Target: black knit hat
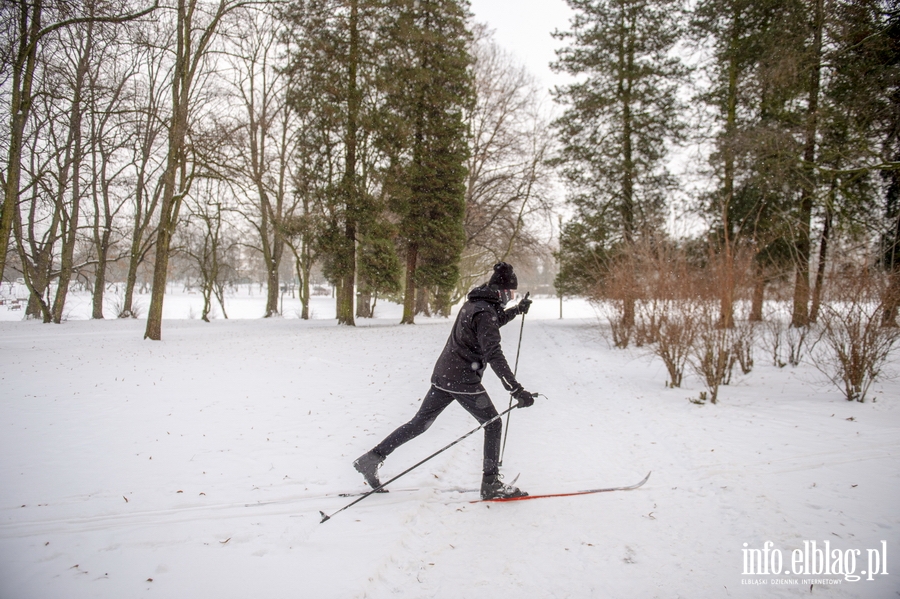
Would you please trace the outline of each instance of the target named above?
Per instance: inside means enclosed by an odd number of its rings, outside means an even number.
[[[493,273],[489,281],[489,285],[495,286],[499,289],[517,289],[517,278],[510,263],[500,262],[493,266]]]

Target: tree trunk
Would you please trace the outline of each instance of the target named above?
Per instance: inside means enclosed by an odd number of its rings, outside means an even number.
[[[166,288],[171,240],[174,234],[183,197],[186,192],[186,173],[184,173],[184,143],[187,126],[187,108],[186,103],[176,107],[170,134],[169,151],[164,179],[163,193],[159,224],[157,230],[156,255],[146,329],[144,337],[153,340],[161,340],[161,323],[164,297]],[[175,193],[179,170],[182,172],[180,189]]]
[[[265,313],[266,318],[279,315],[279,305],[280,279],[279,274],[280,256],[275,257],[276,252],[273,246],[278,243],[277,234],[275,239],[271,242],[265,238],[268,234],[266,224],[261,232],[264,238],[263,243],[264,249],[264,262],[266,266],[267,274],[267,295]],[[268,219],[264,219],[264,223],[268,223]]]
[[[633,263],[635,248],[634,182],[635,170],[633,151],[632,84],[631,77],[634,72],[634,24],[629,22],[627,32],[621,42],[620,51],[620,60],[625,62],[618,84],[622,107],[622,146],[623,156],[622,189],[622,204],[620,208],[622,218],[625,247],[629,261]],[[623,326],[632,327],[635,322],[635,282],[636,274],[633,268],[627,268],[625,275],[625,291],[623,299]]]
[[[98,257],[94,280],[94,290],[92,300],[92,319],[103,319],[103,303],[105,292],[106,282],[106,274],[108,259],[108,246],[109,236],[108,229],[102,233],[102,238],[98,247]]]
[[[895,268],[890,272],[888,285],[883,298],[883,308],[881,325],[887,327],[898,327],[897,317],[900,310],[900,268]]]
[[[814,164],[816,156],[816,144],[818,105],[822,62],[821,55],[823,21],[823,0],[816,0],[815,5],[813,40],[813,64],[810,72],[808,102],[803,160],[804,180],[801,191],[797,228],[797,238],[795,244],[795,282],[791,325],[796,327],[805,326],[809,323],[811,234],[811,225],[815,186],[815,178]]]
[[[73,272],[76,237],[80,215],[81,189],[81,170],[84,153],[82,134],[82,119],[84,112],[82,101],[85,80],[92,51],[93,39],[93,23],[88,23],[84,48],[78,62],[71,105],[70,126],[70,135],[72,151],[71,173],[71,193],[72,197],[71,210],[67,216],[63,209],[63,241],[61,251],[58,285],[52,311],[53,322],[57,324],[62,322],[64,314],[64,307]]]
[[[417,245],[413,243],[407,249],[406,272],[406,276],[404,300],[404,309],[401,324],[414,324],[416,301],[416,289],[415,278],[418,250]]]
[[[356,316],[360,318],[372,318],[373,314],[371,304],[372,300],[372,296],[371,292],[362,292],[358,292],[356,310]]]
[[[132,233],[131,248],[130,246],[128,269],[126,277],[126,282],[122,310],[117,316],[119,318],[135,318],[136,314],[133,304],[133,297],[136,284],[138,268],[143,260],[144,254],[141,249],[142,243],[142,230],[136,226]]]
[[[301,302],[301,311],[300,318],[307,321],[310,317],[309,310],[310,290],[308,277],[309,273],[308,268],[302,263],[302,259],[298,257],[295,263],[296,270],[299,282],[299,298]]]
[[[137,277],[137,272],[146,255],[154,246],[152,240],[152,230],[145,246],[145,234],[160,198],[162,187],[157,187],[149,206],[144,206],[146,171],[146,166],[149,159],[149,152],[145,152],[144,160],[138,172],[138,180],[136,188],[135,207],[135,217],[130,246],[128,270],[126,278],[126,286],[122,311],[117,317],[122,318],[135,318],[136,314],[133,305],[133,298]]]
[[[37,53],[37,41],[38,33],[41,29],[42,2],[39,0],[32,3],[30,21],[26,3],[21,4],[22,15],[18,20],[24,27],[19,33],[19,44],[12,68],[12,88],[10,110],[11,119],[7,155],[7,171],[5,179],[3,204],[0,213],[0,281],[2,278],[6,264],[11,230],[18,205],[21,174],[21,161],[25,127],[32,107],[32,89]]]
[[[52,321],[50,306],[44,297],[48,292],[51,276],[50,272],[52,264],[54,243],[57,237],[61,219],[61,208],[59,203],[55,202],[50,225],[44,237],[46,241],[43,245],[39,244],[35,234],[35,223],[38,217],[35,212],[33,199],[32,208],[29,212],[29,223],[27,235],[23,230],[22,215],[18,209],[14,213],[14,226],[15,238],[22,266],[22,274],[29,292],[29,300],[26,312],[26,318],[40,318],[45,324]],[[26,241],[34,259],[33,263],[29,262],[29,256],[26,250]]]
[[[351,0],[349,26],[347,124],[345,146],[345,168],[343,182],[343,189],[345,204],[345,214],[344,241],[347,254],[337,300],[337,312],[338,324],[355,326],[354,316],[357,218],[361,207],[356,172],[357,164],[358,120],[361,101],[357,78],[360,57],[359,53],[358,0]]]
[[[753,262],[753,288],[751,294],[751,306],[748,320],[751,322],[759,322],[763,321],[764,317],[763,311],[765,298],[765,289],[768,281],[767,280],[765,268],[759,261],[758,254],[756,258]]]
[[[255,122],[255,117],[250,110],[252,123],[250,135],[252,168],[253,175],[260,201],[259,206],[261,217],[259,232],[260,231],[263,260],[267,275],[267,288],[266,305],[264,317],[268,318],[279,315],[280,272],[279,272],[284,243],[277,230],[278,223],[273,221],[272,206],[263,180],[264,176],[264,149],[257,140],[259,126]]]
[[[355,238],[355,228],[351,223],[347,223],[346,241],[348,246],[347,270],[341,278],[337,296],[337,314],[338,324],[355,326],[354,313],[355,289],[355,266],[349,265],[355,265],[356,255],[355,242],[350,241]]]
[[[830,205],[826,207],[825,220],[821,237],[818,258],[815,281],[812,298],[809,320],[812,324],[816,322],[820,307],[823,289],[828,247],[833,218],[833,212]]]
[[[279,315],[279,309],[278,304],[279,300],[280,286],[279,273],[277,268],[273,263],[267,270],[267,294],[265,314],[266,318]]]
[[[735,264],[735,237],[730,217],[730,209],[734,195],[735,164],[734,147],[737,124],[737,98],[738,60],[736,48],[738,43],[738,15],[736,10],[732,20],[731,41],[731,49],[728,70],[728,86],[726,112],[725,137],[722,149],[723,159],[723,194],[721,211],[724,248],[720,287],[720,308],[719,325],[725,328],[732,328],[734,324]]]
[[[150,304],[144,338],[160,341],[163,305],[167,282],[170,247],[175,230],[182,201],[188,190],[188,176],[186,170],[185,140],[188,128],[189,105],[193,80],[198,63],[205,53],[207,44],[216,27],[224,6],[221,2],[218,16],[203,32],[197,47],[193,49],[194,24],[192,20],[197,0],[177,0],[177,36],[171,97],[172,101],[171,123],[168,134],[168,150],[163,180],[160,216],[157,232],[156,253]]]
[[[423,287],[418,287],[416,294],[416,304],[415,311],[417,315],[421,314],[426,317],[430,317],[431,313],[429,305],[429,293],[427,289]]]
[[[893,230],[888,233],[889,246],[886,250],[887,254],[886,266],[889,272],[888,286],[885,290],[882,300],[883,308],[881,325],[889,327],[898,327],[897,317],[900,310],[900,212],[894,219]],[[892,177],[898,177],[897,173],[893,173]]]
[[[109,248],[112,226],[108,195],[108,186],[106,182],[105,165],[99,171],[100,175],[94,177],[93,191],[95,212],[94,217],[94,242],[97,252],[97,263],[95,271],[94,286],[92,297],[92,319],[103,319],[103,304],[105,293]],[[97,185],[97,179],[101,180],[102,191],[98,192]],[[103,201],[102,211],[100,200],[101,194]],[[101,223],[101,212],[105,221]]]
[[[724,252],[720,259],[721,268],[719,284],[720,286],[720,303],[719,326],[726,328],[734,328],[734,312],[733,307],[734,303],[735,281],[735,260],[733,248],[733,235],[729,234],[726,229],[724,243]]]

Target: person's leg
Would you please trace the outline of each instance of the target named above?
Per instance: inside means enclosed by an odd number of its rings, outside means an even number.
[[[416,415],[408,422],[398,428],[372,449],[355,460],[353,464],[356,470],[362,474],[369,485],[374,489],[381,487],[381,483],[377,471],[386,457],[401,445],[421,434],[427,430],[438,416],[453,400],[453,396],[448,393],[432,387],[424,399]],[[385,488],[380,492],[387,492]]]
[[[490,424],[484,427],[484,441],[483,474],[481,488],[481,497],[485,499],[508,498],[527,496],[525,492],[513,486],[504,484],[499,473],[499,459],[502,430],[501,420],[499,418]],[[456,395],[455,397],[466,410],[482,424],[493,418],[498,414],[487,393],[474,396],[468,396]]]
[[[484,427],[483,471],[485,476],[496,476],[499,472],[499,464],[500,446],[502,431],[502,421],[498,419]],[[476,395],[453,395],[456,399],[481,425],[499,415],[487,393],[483,393]]]
[[[410,421],[396,429],[380,443],[371,450],[382,458],[386,457],[401,445],[423,433],[429,428],[440,413],[453,401],[454,397],[450,393],[432,387],[424,399],[418,411]]]

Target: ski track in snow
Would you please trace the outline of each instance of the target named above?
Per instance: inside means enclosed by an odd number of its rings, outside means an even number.
[[[876,386],[876,403],[850,404],[819,382],[810,366],[781,369],[763,364],[720,391],[720,405],[697,406],[686,400],[700,392],[699,380],[687,375],[683,389],[664,389],[665,369],[640,349],[611,350],[591,309],[575,304],[577,318],[556,319],[556,299],[538,299],[526,321],[517,376],[528,390],[544,393],[533,408],[513,411],[502,471],[522,489],[535,494],[634,484],[652,469],[649,482],[638,490],[502,504],[469,504],[480,479],[482,434],[477,433],[394,483],[395,493],[373,495],[321,525],[319,511],[331,514],[356,498],[336,494],[366,490],[350,462],[412,416],[428,388],[429,373],[451,326],[445,319],[424,319],[414,327],[397,326],[393,313],[349,330],[331,320],[165,321],[162,343],[142,341],[142,321],[71,322],[61,326],[24,322],[0,323],[0,599],[152,596],[363,598],[791,597],[810,594],[809,586],[742,586],[742,543],[758,549],[768,540],[787,555],[808,539],[864,552],[888,541],[888,577],[812,589],[832,597],[900,597],[897,568],[900,484],[900,383],[891,380]],[[477,426],[462,408],[452,404],[427,433],[392,453],[380,473],[383,481]],[[490,370],[484,380],[497,408],[504,410],[509,398]],[[512,364],[520,327],[518,320],[503,329],[505,353]]]

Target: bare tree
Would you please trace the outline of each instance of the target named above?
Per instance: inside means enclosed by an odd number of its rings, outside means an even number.
[[[171,70],[173,66],[166,56],[174,38],[174,28],[165,22],[148,23],[136,30],[131,48],[140,76],[134,79],[134,88],[131,94],[133,101],[129,126],[132,132],[129,163],[134,179],[130,216],[131,223],[124,297],[118,318],[135,317],[134,294],[139,267],[154,247],[155,237],[153,228],[163,187],[161,173],[165,166],[164,133],[169,116],[165,102],[165,96],[171,93]]]
[[[166,167],[162,175],[162,194],[160,202],[160,213],[156,244],[156,260],[145,337],[155,341],[161,339],[163,301],[167,282],[170,245],[176,228],[181,204],[191,185],[192,175],[188,162],[186,142],[191,119],[192,98],[198,78],[225,17],[238,9],[255,3],[239,0],[219,0],[209,6],[199,0],[176,0],[176,27],[174,68],[172,74],[171,99],[172,110],[168,130]]]
[[[78,24],[103,22],[122,23],[148,15],[158,7],[156,1],[152,6],[130,13],[124,11],[111,15],[95,12],[95,2],[88,2],[81,6],[88,14],[75,14],[72,9],[78,5],[60,0],[35,0],[29,2],[4,3],[1,14],[5,24],[4,30],[11,33],[11,38],[7,40],[9,46],[4,66],[11,72],[11,99],[9,107],[10,133],[5,176],[3,180],[4,190],[3,204],[0,213],[0,277],[5,269],[7,257],[9,237],[19,200],[23,143],[27,125],[34,103],[34,87],[41,45],[54,33]]]
[[[49,95],[40,95],[38,116],[32,120],[31,132],[23,141],[24,154],[29,159],[22,164],[25,184],[20,191],[20,209],[14,212],[14,230],[20,270],[29,292],[29,300],[26,312],[27,318],[40,318],[45,322],[51,322],[49,286],[52,279],[53,251],[58,238],[61,218],[61,205],[53,199],[55,195],[49,173],[54,172],[57,157],[59,153],[50,141],[54,137],[46,131],[51,129],[58,115],[55,104]]]
[[[130,79],[135,76],[135,64],[130,54],[122,52],[126,45],[117,42],[105,31],[102,44],[98,44],[95,61],[89,73],[89,94],[87,100],[89,128],[90,174],[90,190],[93,201],[92,230],[93,257],[95,261],[93,283],[92,318],[102,319],[108,265],[112,248],[119,240],[115,226],[121,212],[125,208],[132,189],[126,189],[123,180],[129,170],[129,164],[120,156],[130,141],[131,134],[123,116]]]
[[[74,254],[83,196],[81,171],[86,152],[83,136],[83,120],[86,110],[85,97],[88,85],[87,76],[94,49],[95,22],[89,21],[82,26],[69,28],[65,33],[77,49],[77,53],[74,57],[74,75],[71,85],[72,96],[68,116],[68,129],[63,162],[60,166],[58,185],[59,193],[57,200],[61,206],[62,216],[62,243],[58,283],[52,309],[52,321],[58,324],[62,321],[65,302],[74,270]],[[64,198],[69,191],[69,202]]]
[[[473,51],[476,103],[468,118],[471,141],[471,155],[467,164],[465,232],[466,236],[461,282],[458,290],[463,293],[497,261],[538,249],[542,245],[538,235],[531,227],[536,219],[549,218],[551,210],[550,182],[552,173],[547,165],[552,141],[548,132],[548,124],[542,113],[537,82],[531,74],[493,41],[491,33],[483,26],[476,26]]]
[[[73,259],[82,198],[81,167],[85,153],[82,124],[85,108],[83,100],[93,40],[94,22],[82,22],[57,33],[62,38],[47,47],[43,55],[45,63],[37,90],[39,101],[36,106],[40,113],[27,139],[30,166],[26,171],[26,189],[30,191],[22,205],[26,215],[24,228],[20,209],[15,210],[16,236],[23,277],[30,292],[28,316],[41,318],[46,322],[61,322],[69,283],[73,273]],[[50,283],[58,278],[55,297],[52,303],[49,297]],[[56,244],[61,241],[60,263],[55,270]],[[85,29],[79,34],[73,32],[73,28]],[[17,176],[21,180],[21,162]]]
[[[224,182],[204,178],[195,188],[197,192],[194,197],[189,197],[186,205],[188,213],[179,244],[180,251],[187,255],[196,269],[196,273],[203,300],[201,319],[209,323],[213,305],[213,297],[218,302],[224,318],[228,318],[225,305],[225,288],[227,284],[234,281],[236,253],[238,246],[235,236],[229,233],[230,225],[223,216],[227,211],[223,206],[222,199],[227,193],[227,186]]]
[[[297,134],[297,114],[287,107],[288,76],[276,68],[279,52],[284,53],[284,46],[278,43],[283,34],[274,15],[262,12],[247,13],[242,21],[241,35],[233,40],[234,47],[228,53],[230,72],[227,77],[241,108],[241,114],[236,116],[234,152],[236,160],[230,161],[230,171],[236,183],[245,189],[249,205],[242,213],[257,231],[259,243],[256,247],[263,259],[267,280],[266,318],[278,314],[279,272],[285,246],[283,232],[285,219],[290,218],[296,206],[288,192]]]

